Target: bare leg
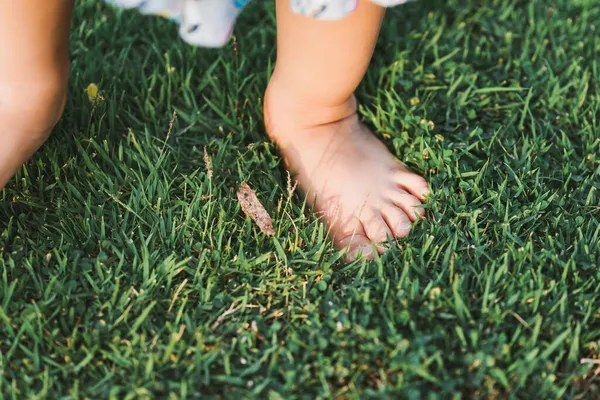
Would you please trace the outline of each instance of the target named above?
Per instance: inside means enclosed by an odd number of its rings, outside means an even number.
[[[364,74],[371,58],[385,9],[368,1],[360,0],[358,9],[347,18],[334,22],[314,20],[291,13],[288,0],[277,0],[278,46],[277,64],[265,97],[265,119],[269,135],[279,146],[288,166],[295,174],[300,186],[307,195],[308,199],[323,216],[338,248],[349,248],[350,259],[360,253],[371,257],[371,243],[375,243],[379,252],[386,250],[380,244],[390,237],[405,237],[410,230],[412,221],[423,215],[423,209],[417,207],[428,192],[427,182],[421,177],[408,171],[359,120],[356,113],[356,102],[353,94]]]
[[[73,4],[71,0],[0,0],[0,47],[2,54],[0,58],[0,190],[20,167],[42,144],[61,115],[65,100],[69,66],[68,49],[68,35]]]

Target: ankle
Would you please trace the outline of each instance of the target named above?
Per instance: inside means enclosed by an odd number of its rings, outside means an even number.
[[[339,121],[356,114],[357,108],[354,94],[347,97],[333,98],[327,92],[327,88],[311,90],[297,90],[294,84],[289,84],[284,80],[274,75],[267,87],[264,99],[264,118],[267,131],[271,136],[274,129],[306,129]]]

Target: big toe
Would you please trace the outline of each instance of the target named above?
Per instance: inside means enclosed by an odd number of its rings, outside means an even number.
[[[373,245],[369,238],[363,233],[342,237],[340,238],[336,237],[335,242],[337,248],[341,250],[346,250],[346,261],[352,261],[361,258],[372,259],[374,258]]]

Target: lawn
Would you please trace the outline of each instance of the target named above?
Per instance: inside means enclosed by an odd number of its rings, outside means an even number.
[[[0,194],[0,398],[163,398],[376,399],[541,398],[600,398],[600,271],[600,7],[595,0],[422,0],[389,11],[372,65],[358,92],[361,116],[408,166],[430,179],[434,192],[426,206],[428,217],[381,259],[345,264],[327,240],[326,231],[290,187],[275,146],[266,141],[261,110],[262,94],[275,60],[274,6],[270,0],[251,3],[236,28],[236,40],[219,50],[196,49],[179,41],[173,23],[110,8],[95,0],[78,1],[72,32],[72,76],[66,113],[50,141]],[[268,237],[242,211],[235,192],[245,180],[273,218],[275,235]],[[90,101],[88,85],[98,86],[100,95]]]

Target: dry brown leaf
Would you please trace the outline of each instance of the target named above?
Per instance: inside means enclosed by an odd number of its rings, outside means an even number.
[[[246,182],[243,182],[237,192],[237,196],[243,211],[248,216],[256,223],[262,232],[268,236],[271,236],[275,234],[272,219],[258,199],[255,192],[250,188]]]

